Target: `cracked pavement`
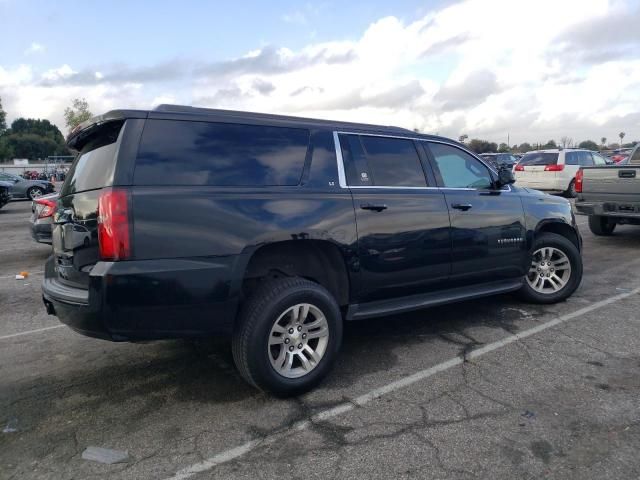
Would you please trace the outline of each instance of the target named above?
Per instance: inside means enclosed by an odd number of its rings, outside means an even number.
[[[640,470],[640,298],[635,294],[474,359],[467,356],[474,350],[640,286],[640,227],[620,227],[612,238],[596,238],[583,225],[585,274],[582,286],[569,301],[553,306],[529,306],[508,295],[457,304],[386,318],[347,324],[341,357],[330,377],[316,390],[296,399],[278,400],[253,390],[236,375],[227,341],[167,341],[142,344],[116,344],[80,336],[65,327],[0,340],[0,479],[161,479],[251,441],[258,441],[242,455],[190,477],[195,479],[348,478],[506,478],[638,479]],[[57,319],[46,315],[40,299],[41,270],[50,247],[33,243],[28,233],[29,202],[13,202],[0,210],[0,337],[57,325]],[[465,360],[458,365],[360,405],[354,400],[373,390],[453,358]],[[82,460],[81,453],[88,445],[129,451],[128,463],[106,465]],[[343,413],[320,419],[317,414],[348,404]],[[23,269],[33,274],[19,282],[12,277]]]

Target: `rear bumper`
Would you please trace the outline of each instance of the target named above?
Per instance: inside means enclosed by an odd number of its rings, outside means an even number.
[[[537,181],[524,179],[516,177],[516,184],[519,186],[551,193],[561,193],[566,191],[569,185],[567,181],[566,186],[564,180],[555,178],[542,181]]]
[[[226,335],[231,332],[238,305],[238,298],[231,295],[231,275],[236,262],[236,257],[226,257],[207,259],[173,259],[158,261],[97,262],[91,273],[88,289],[68,286],[60,281],[55,269],[54,256],[47,261],[42,289],[44,302],[48,313],[57,316],[60,321],[81,334],[114,341],[126,341],[221,335]]]
[[[585,215],[590,215],[610,217],[620,218],[634,220],[640,220],[640,203],[606,202],[589,202],[578,199],[575,204],[575,207],[578,214]]]
[[[37,242],[41,243],[50,244],[52,243],[52,225],[50,221],[46,223],[38,223],[37,221],[31,223],[31,230],[30,228],[32,238]]]

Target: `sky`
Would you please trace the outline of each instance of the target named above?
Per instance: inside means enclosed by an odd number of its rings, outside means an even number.
[[[640,139],[640,0],[556,0],[324,1],[221,2],[217,1],[72,1],[0,0],[0,23],[4,37],[0,45],[0,96],[9,121],[19,117],[48,118],[66,133],[63,112],[73,98],[86,98],[94,115],[118,108],[148,108],[164,103],[275,113],[398,126],[456,138],[461,135],[514,144],[570,137],[576,142],[586,139],[616,141],[620,131],[626,132],[625,140]]]

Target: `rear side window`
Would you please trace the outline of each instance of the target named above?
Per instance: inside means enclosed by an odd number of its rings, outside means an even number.
[[[640,145],[635,148],[635,149],[630,157],[628,164],[640,164]]]
[[[518,164],[520,166],[542,166],[553,165],[557,164],[558,158],[558,153],[532,152],[524,155]]]
[[[116,162],[118,139],[124,123],[123,121],[105,123],[89,136],[71,166],[61,191],[61,196],[83,191],[96,189],[112,185]]]
[[[135,183],[139,185],[201,185],[224,186],[275,186],[298,185],[302,175],[309,139],[309,130],[280,127],[202,122],[157,120],[147,120],[142,137],[134,177]]]
[[[340,141],[348,184],[352,186],[426,187],[426,180],[418,154],[413,141],[408,139],[381,137],[362,135],[340,135]]]

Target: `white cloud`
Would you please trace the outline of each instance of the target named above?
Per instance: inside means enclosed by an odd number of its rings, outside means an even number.
[[[609,50],[600,47],[595,60],[586,33],[614,14],[622,18],[640,13],[631,0],[540,0],[536,1],[464,0],[407,23],[395,17],[380,18],[354,40],[314,43],[297,50],[271,46],[254,49],[244,55],[223,62],[191,64],[181,60],[163,62],[153,66],[124,66],[87,69],[66,64],[39,74],[31,66],[0,67],[0,96],[10,96],[21,115],[54,116],[54,122],[73,96],[86,97],[96,113],[111,107],[148,107],[162,103],[191,103],[207,106],[301,115],[401,126],[456,137],[463,133],[496,141],[505,141],[508,132],[514,142],[556,139],[564,135],[578,139],[614,137],[622,127],[630,140],[640,138],[640,57],[640,35],[625,39],[624,49],[616,48],[617,37],[609,36],[606,45],[615,55],[606,55]],[[304,7],[283,20],[300,22],[318,13]]]
[[[45,47],[41,44],[36,42],[32,42],[31,44],[24,52],[25,55],[30,55],[35,54],[42,53],[45,51]]]

